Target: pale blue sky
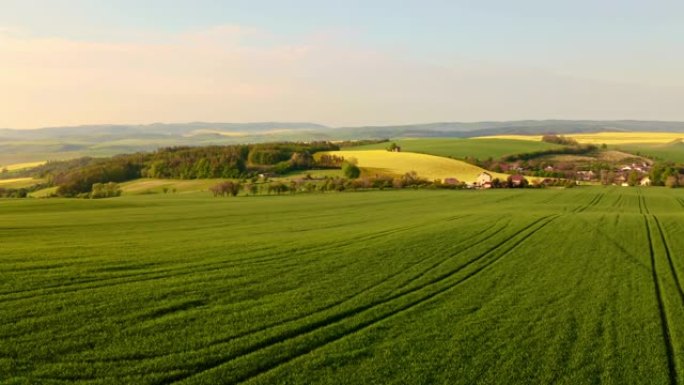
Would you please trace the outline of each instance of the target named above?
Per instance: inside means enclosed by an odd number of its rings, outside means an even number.
[[[84,108],[83,117],[101,122],[118,117],[121,121],[210,120],[316,120],[331,124],[377,123],[441,120],[473,120],[539,118],[607,118],[684,119],[684,113],[678,106],[684,84],[684,1],[585,0],[565,1],[502,0],[458,1],[342,1],[90,0],[0,0],[0,29],[7,39],[5,52],[0,44],[0,57],[10,57],[18,74],[9,80],[23,99],[0,125],[29,126],[86,122],[77,118],[64,119],[47,107],[45,120],[21,119],[31,102],[51,103],[37,86],[29,90],[17,76],[31,77],[20,64],[28,64],[46,78],[59,77],[58,72],[84,66],[89,70],[103,69],[101,62],[120,45],[152,45],[161,49],[171,43],[178,58],[185,57],[207,41],[175,45],[175,39],[224,28],[238,28],[244,32],[212,36],[216,56],[203,52],[197,63],[184,65],[185,82],[192,83],[193,73],[205,76],[197,81],[207,81],[207,64],[212,63],[235,75],[219,81],[228,88],[240,81],[239,89],[260,95],[244,102],[262,107],[246,114],[243,108],[197,107],[220,94],[188,86],[188,92],[202,95],[193,100],[182,94],[170,101],[169,92],[183,94],[183,86],[162,93],[168,106],[137,108],[127,105],[112,112],[104,108]],[[78,114],[77,102],[112,103],[122,96],[111,87],[87,82],[76,91],[64,83],[54,87],[66,95],[75,95],[71,103],[60,101],[59,108],[69,107]],[[283,47],[307,48],[310,55],[284,72],[284,62],[274,61],[272,69],[258,60],[259,55],[282,51]],[[72,61],[41,65],[54,48],[67,46],[70,54],[84,50],[84,58],[93,55],[94,64]],[[106,69],[114,77],[130,78],[135,64]],[[131,85],[132,90],[145,105],[155,96]],[[267,92],[259,79],[272,78],[279,88]],[[298,86],[309,96],[295,96],[292,108],[283,108],[281,104],[293,102],[292,92]],[[135,48],[128,46],[126,64],[140,57]],[[312,111],[311,103],[320,104],[326,97],[340,108],[327,105]],[[375,78],[376,71],[396,74],[382,81]],[[107,55],[87,44],[109,45]],[[396,93],[407,92],[408,112]],[[170,110],[186,104],[187,115]],[[220,42],[231,40],[231,49],[226,51]],[[167,79],[172,79],[178,68],[169,68]],[[556,105],[545,100],[536,108],[552,92]],[[87,98],[82,87],[94,88]],[[442,85],[453,84],[453,95]],[[397,81],[403,82],[401,88],[390,87]],[[520,97],[529,98],[529,104],[520,103]],[[244,63],[240,70],[232,66],[237,62]],[[596,101],[586,95],[599,95]]]

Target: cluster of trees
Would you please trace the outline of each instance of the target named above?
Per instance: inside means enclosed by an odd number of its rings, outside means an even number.
[[[672,162],[659,162],[652,165],[649,175],[652,185],[672,187],[678,187],[684,184],[684,176],[682,176],[681,170],[676,167]]]
[[[93,184],[92,189],[90,193],[90,198],[95,199],[115,197],[120,196],[122,192],[118,184],[113,182],[106,183],[97,183]]]
[[[554,155],[582,155],[594,153],[598,150],[597,146],[590,144],[584,145],[577,145],[554,149],[536,151],[506,156],[502,159],[507,162],[511,162],[521,160],[529,160],[545,156]]]
[[[25,198],[28,196],[29,190],[25,188],[14,189],[12,188],[4,188],[0,187],[0,198]]]
[[[356,140],[349,140],[338,142],[335,143],[341,147],[341,148],[348,147],[353,147],[367,145],[380,143],[389,142],[389,139],[386,138],[382,139],[378,139]]]
[[[351,179],[355,179],[360,177],[361,171],[357,164],[356,159],[350,159],[342,162],[341,169],[346,178]]]
[[[239,182],[227,181],[211,187],[210,190],[213,193],[214,197],[221,196],[225,197],[226,195],[237,196],[242,188],[242,186]]]
[[[376,189],[380,190],[389,189],[419,188],[442,189],[462,189],[467,188],[466,183],[445,183],[441,180],[431,181],[421,177],[414,171],[396,177],[381,175],[370,177],[345,178],[341,177],[328,177],[316,181],[309,179],[293,180],[288,182],[276,181],[261,183],[250,183],[225,182],[210,188],[215,197],[222,196],[238,196],[242,190],[245,195],[272,194],[279,195],[283,194],[308,193],[318,192],[323,193],[333,191],[340,192]],[[507,180],[493,179],[492,188],[509,188],[542,187],[541,185],[529,185],[526,179],[520,184],[514,183],[511,176]],[[233,189],[230,193],[220,193],[226,183],[230,183]]]
[[[51,175],[52,183],[58,186],[56,194],[60,196],[71,197],[88,197],[95,185],[105,184],[111,182],[117,183],[139,178],[143,167],[142,158],[138,154],[132,155],[117,156],[109,159],[90,162],[88,165],[61,173]]]
[[[151,153],[138,153],[98,159],[87,157],[68,161],[52,162],[27,172],[27,176],[33,176],[47,179],[50,185],[58,186],[57,195],[69,197],[89,196],[94,185],[112,182],[118,183],[143,177],[173,179],[238,178],[246,178],[265,172],[285,173],[294,170],[315,168],[321,166],[312,158],[315,152],[340,150],[338,145],[328,142],[294,143],[284,143],[195,147],[177,147],[163,148]],[[340,166],[342,159],[334,156],[323,157],[323,167],[329,167],[333,165]]]
[[[572,146],[576,146],[579,144],[578,143],[575,139],[566,137],[562,135],[548,134],[542,136],[542,142],[552,143],[556,144]]]
[[[344,157],[335,155],[327,154],[321,154],[318,159],[316,163],[317,167],[322,168],[340,168],[344,161]]]

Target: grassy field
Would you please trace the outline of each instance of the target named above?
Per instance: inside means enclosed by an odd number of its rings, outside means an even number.
[[[539,151],[560,147],[560,146],[539,141],[535,142],[527,140],[481,138],[473,139],[449,138],[439,138],[417,139],[400,139],[391,141],[402,147],[402,151],[413,152],[462,159],[468,157],[472,157],[481,159],[485,159],[489,157],[500,158],[509,155]],[[353,150],[379,150],[386,149],[390,143],[379,143],[375,144],[353,147]]]
[[[675,384],[684,382],[684,259],[684,190],[599,187],[560,190],[431,191],[427,190],[223,198],[210,198],[208,194],[142,195],[103,200],[0,200],[0,383],[7,384],[296,384],[493,384]]]
[[[464,182],[474,182],[478,174],[486,170],[465,162],[443,157],[424,154],[405,152],[389,152],[385,150],[373,150],[351,151],[344,150],[328,152],[330,154],[343,157],[347,159],[356,158],[359,168],[368,168],[381,173],[400,175],[413,170],[421,177],[431,180],[437,179],[454,178]],[[489,172],[495,177],[506,179],[509,175]]]
[[[671,142],[663,144],[643,143],[638,143],[618,145],[614,146],[630,153],[636,153],[653,158],[681,163],[684,163],[684,144],[680,141]]]

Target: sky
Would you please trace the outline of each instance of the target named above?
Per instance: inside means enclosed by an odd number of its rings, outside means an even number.
[[[403,124],[446,121],[482,121],[536,119],[603,119],[684,120],[684,1],[664,0],[480,0],[364,1],[262,0],[240,1],[196,0],[0,0],[0,128],[29,128],[90,124],[136,124],[205,121],[211,122],[304,121],[337,126]]]

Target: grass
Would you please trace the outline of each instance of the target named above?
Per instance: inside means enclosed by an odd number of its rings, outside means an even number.
[[[680,141],[661,144],[645,143],[637,143],[618,145],[614,146],[628,152],[641,154],[641,155],[656,159],[671,161],[679,163],[684,163],[684,144]]]
[[[401,147],[403,151],[420,153],[462,159],[469,157],[483,159],[490,157],[497,159],[505,156],[546,150],[561,147],[556,145],[539,141],[533,142],[528,140],[498,139],[481,138],[473,139],[447,138],[430,138],[428,139],[400,139],[390,141],[395,143]],[[374,144],[355,147],[354,150],[377,150],[386,149],[390,143],[378,143]]]
[[[597,187],[560,190],[431,191],[427,190],[225,198],[211,199],[208,194],[143,195],[101,200],[0,200],[0,382],[8,384],[121,384],[282,384],[399,383],[422,384],[549,383],[570,384],[681,383],[684,378],[684,297],[681,285],[684,272],[684,190]]]
[[[414,171],[420,176],[429,180],[451,178],[456,178],[461,181],[468,182],[474,182],[478,174],[486,170],[462,161],[443,157],[424,154],[405,152],[389,152],[385,150],[372,150],[350,151],[349,150],[328,152],[333,155],[341,156],[346,159],[355,158],[360,168],[369,168],[385,174],[403,174],[407,172]],[[489,172],[495,177],[506,179],[509,175]]]
[[[55,194],[56,194],[58,187],[56,186],[52,186],[54,187],[49,187],[35,191],[32,192],[27,195],[32,198],[46,198],[50,197]]]

